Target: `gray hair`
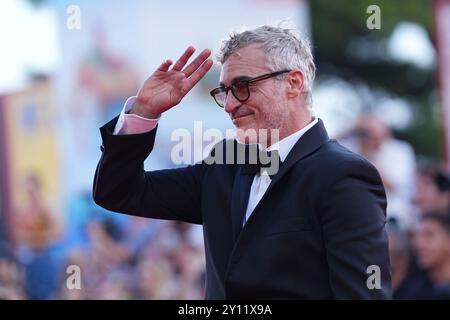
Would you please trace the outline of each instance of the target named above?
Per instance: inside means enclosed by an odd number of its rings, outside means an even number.
[[[268,63],[267,67],[274,72],[286,69],[290,70],[296,68],[300,69],[304,76],[303,91],[307,94],[305,100],[309,108],[311,108],[311,94],[316,68],[311,51],[311,47],[310,43],[306,38],[302,38],[297,31],[293,29],[264,25],[254,29],[230,33],[228,39],[223,41],[219,52],[216,56],[216,59],[223,64],[231,55],[239,49],[243,48],[252,44],[259,43],[266,57]]]

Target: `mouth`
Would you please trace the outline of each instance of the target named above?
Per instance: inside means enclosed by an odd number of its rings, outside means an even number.
[[[233,122],[239,119],[241,119],[248,116],[253,115],[253,113],[245,113],[247,114],[234,115],[232,116],[232,120]]]

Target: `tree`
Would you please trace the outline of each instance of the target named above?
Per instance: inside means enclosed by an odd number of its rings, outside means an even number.
[[[440,142],[440,131],[438,121],[438,111],[433,100],[436,91],[435,70],[424,69],[409,63],[401,63],[389,58],[386,42],[397,25],[405,20],[416,23],[424,27],[431,40],[432,30],[432,12],[431,1],[423,0],[363,0],[359,1],[347,0],[330,1],[326,0],[311,0],[310,5],[315,58],[318,66],[318,81],[331,75],[341,77],[352,83],[364,83],[370,87],[377,87],[413,102],[413,122],[406,130],[396,132],[397,136],[410,142],[418,154],[437,159],[441,157]],[[366,22],[370,15],[366,11],[370,5],[378,5],[381,11],[381,29],[368,30]]]

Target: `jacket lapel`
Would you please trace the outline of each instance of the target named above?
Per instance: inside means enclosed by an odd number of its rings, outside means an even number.
[[[236,241],[242,229],[243,220],[246,210],[248,203],[249,195],[254,176],[250,175],[243,175],[240,167],[236,173],[233,185],[232,193],[231,212],[233,233],[233,237],[234,241]]]

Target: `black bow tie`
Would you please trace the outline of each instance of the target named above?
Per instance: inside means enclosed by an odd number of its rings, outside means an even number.
[[[239,165],[242,170],[242,174],[247,175],[254,175],[260,172],[261,168],[265,168],[270,178],[277,173],[282,162],[281,161],[278,150],[268,151],[261,151],[257,150],[257,152],[253,157],[246,154],[245,163]]]

